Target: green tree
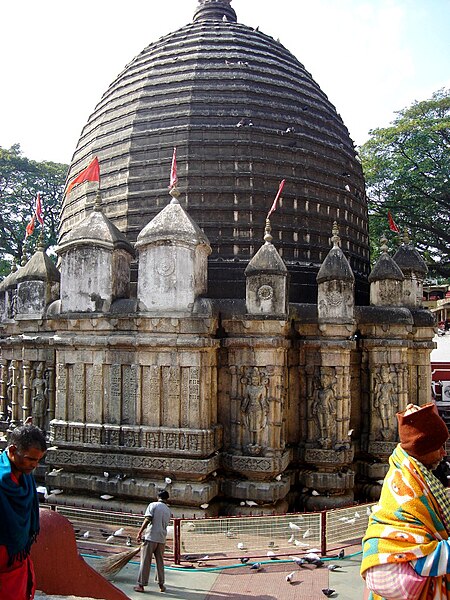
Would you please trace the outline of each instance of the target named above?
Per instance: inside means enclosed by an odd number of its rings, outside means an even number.
[[[34,252],[40,230],[40,226],[36,219],[35,233],[28,237],[25,244],[25,229],[35,211],[36,195],[40,191],[44,217],[44,241],[46,246],[56,245],[59,214],[66,175],[68,169],[67,165],[45,161],[37,162],[24,157],[18,144],[8,149],[0,148],[0,199],[1,203],[0,220],[0,275],[6,275],[9,271],[13,260],[20,261],[24,252],[28,257]]]
[[[433,94],[430,99],[414,103],[409,107],[398,112],[390,127],[371,130],[369,139],[359,150],[366,180],[369,203],[369,225],[373,259],[379,254],[379,236],[388,230],[388,210],[392,215],[401,231],[407,230],[415,246],[422,254],[433,274],[450,277],[450,189],[449,185],[450,167],[450,89],[441,89]],[[392,246],[397,243],[398,236],[390,231],[389,236]]]

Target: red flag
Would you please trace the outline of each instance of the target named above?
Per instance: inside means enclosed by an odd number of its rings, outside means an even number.
[[[280,183],[278,191],[274,201],[271,208],[268,213],[266,219],[269,219],[271,215],[275,210],[277,205],[278,200],[280,196],[285,184],[285,180],[283,179]]]
[[[176,147],[174,147],[170,174],[170,179],[169,190],[173,189],[177,185],[178,181],[177,174],[176,150]]]
[[[67,196],[75,185],[83,182],[90,181],[94,182],[95,181],[100,182],[100,175],[98,158],[94,156],[94,158],[87,168],[80,172],[78,176],[70,182],[67,188],[66,194]]]
[[[42,227],[44,223],[43,215],[42,206],[40,195],[38,191],[36,198],[36,202],[35,215],[41,225]]]
[[[388,221],[390,230],[394,232],[399,233],[400,231],[391,214],[389,210],[388,212]]]
[[[27,239],[27,237],[33,234],[35,223],[35,217],[34,214],[30,221],[26,227],[26,232],[25,239]]]

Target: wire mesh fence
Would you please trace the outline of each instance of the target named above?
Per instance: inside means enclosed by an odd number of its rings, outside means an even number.
[[[278,555],[292,554],[295,549],[320,548],[321,542],[321,513],[234,517],[228,518],[211,518],[186,521],[182,521],[180,525],[180,544],[182,554],[202,553],[213,554],[224,554],[230,557],[246,555],[251,556],[260,556],[272,551]]]
[[[246,556],[251,558],[276,556],[280,558],[314,552],[325,555],[334,549],[353,544],[364,536],[373,503],[357,505],[315,513],[293,513],[281,515],[249,516],[183,519],[174,518],[171,522],[168,532],[169,545],[173,547],[175,562],[208,555],[215,560],[222,558],[232,559]],[[142,515],[108,512],[64,506],[52,507],[73,522],[98,523],[113,526],[139,528],[142,523]]]
[[[367,528],[369,517],[371,513],[371,508],[375,503],[371,503],[327,511],[326,516],[325,536],[327,547],[328,548],[354,540],[362,538]]]

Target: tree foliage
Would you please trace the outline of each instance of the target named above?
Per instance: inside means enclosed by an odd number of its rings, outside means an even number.
[[[35,211],[36,195],[40,191],[43,208],[44,220],[44,241],[46,246],[56,245],[59,214],[66,175],[68,169],[67,165],[50,162],[37,162],[24,157],[18,144],[8,149],[0,148],[0,200],[1,204],[0,217],[0,275],[5,275],[9,272],[13,259],[20,263],[24,250],[28,257],[35,251],[40,227],[38,221],[33,235],[29,236],[25,244],[25,229]]]
[[[422,254],[432,272],[443,277],[450,277],[450,189],[449,185],[450,163],[450,89],[441,89],[433,94],[430,99],[414,103],[409,107],[398,112],[390,127],[371,130],[369,140],[359,149],[368,188],[369,206],[369,224],[373,258],[379,253],[379,236],[388,230],[388,209],[402,231],[408,231],[413,243]],[[396,234],[389,233],[391,242],[395,243]]]

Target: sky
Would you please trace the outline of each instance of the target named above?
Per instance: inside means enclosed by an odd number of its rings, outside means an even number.
[[[17,0],[2,2],[0,13],[0,147],[7,148],[19,142],[24,155],[37,161],[70,162],[83,127],[109,85],[129,62],[149,44],[190,22],[197,6],[196,0]],[[371,129],[388,126],[398,111],[416,101],[427,99],[441,87],[450,87],[450,0],[232,0],[239,22],[259,29],[282,43],[309,71],[341,115],[357,146],[367,141]]]

